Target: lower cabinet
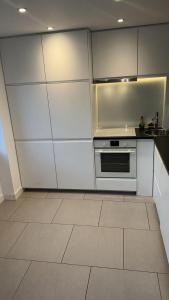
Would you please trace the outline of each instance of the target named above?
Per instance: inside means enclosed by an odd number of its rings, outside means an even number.
[[[53,143],[49,141],[23,141],[21,142],[16,142],[16,146],[19,166],[22,184],[23,188],[57,188],[56,174],[55,169],[54,153],[53,148]]]
[[[89,140],[80,140],[82,141],[76,140],[72,141],[54,141],[54,148],[56,164],[57,173],[58,189],[87,189],[91,190],[95,188],[94,164],[94,160],[93,141]]]
[[[152,196],[153,186],[153,178],[154,158],[154,141],[150,139],[139,139],[141,140],[137,140],[137,195],[140,196]]]
[[[160,221],[160,227],[166,252],[168,260],[169,262],[169,175],[164,165],[160,155],[157,149],[158,148],[155,148],[154,169],[154,182],[153,195],[156,205]]]

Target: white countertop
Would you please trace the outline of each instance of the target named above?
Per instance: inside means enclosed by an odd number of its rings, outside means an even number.
[[[96,129],[94,135],[94,137],[121,137],[119,136],[123,137],[127,137],[136,136],[135,129],[136,128],[130,127],[126,128],[116,128],[100,129]]]

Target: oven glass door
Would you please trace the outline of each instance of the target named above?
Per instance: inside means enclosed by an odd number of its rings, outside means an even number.
[[[131,178],[135,178],[136,176],[136,149],[97,149],[95,150],[96,168],[96,177],[121,177],[125,178],[126,177]]]

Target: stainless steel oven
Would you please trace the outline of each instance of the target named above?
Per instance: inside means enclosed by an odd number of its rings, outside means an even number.
[[[136,178],[136,140],[122,140],[124,139],[118,140],[113,140],[115,139],[107,140],[103,140],[95,139],[94,142],[95,154],[96,176],[98,178],[106,177],[109,178]]]

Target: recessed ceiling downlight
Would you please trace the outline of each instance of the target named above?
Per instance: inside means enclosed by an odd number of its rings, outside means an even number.
[[[49,26],[48,29],[48,31],[51,31],[55,29],[51,26]]]
[[[18,8],[18,12],[21,14],[25,14],[27,11],[27,9],[22,7],[23,8]]]
[[[124,21],[124,19],[122,18],[120,18],[116,21],[119,23],[123,23]]]

